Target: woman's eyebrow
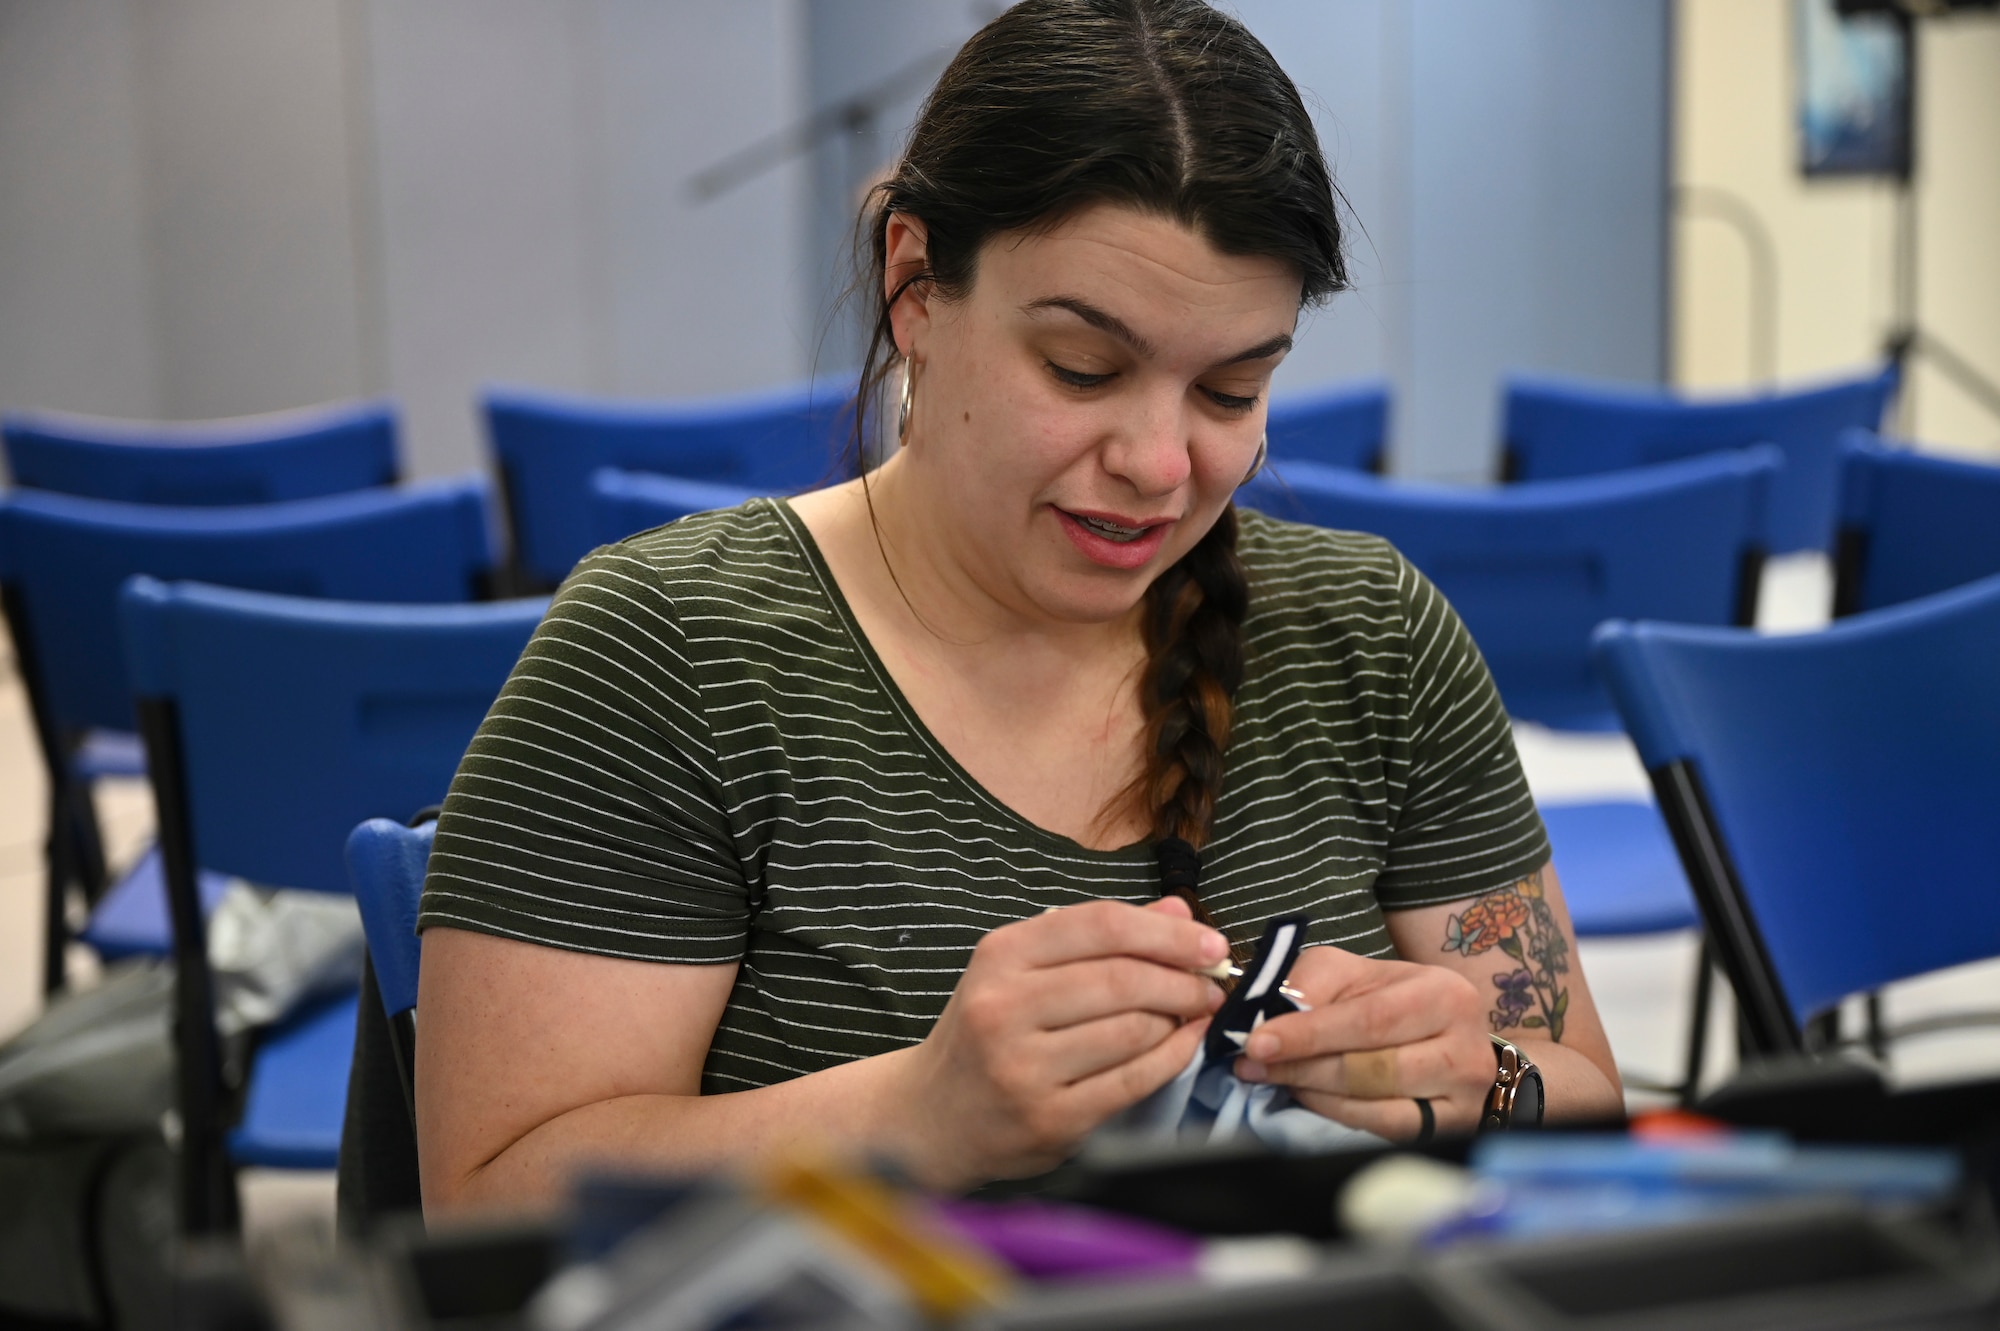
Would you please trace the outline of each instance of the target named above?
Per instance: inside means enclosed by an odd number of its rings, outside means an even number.
[[[1036,299],[1022,306],[1023,311],[1031,314],[1050,309],[1064,310],[1124,343],[1140,356],[1150,358],[1155,354],[1155,347],[1122,320],[1078,297],[1058,295]]]
[[[1022,306],[1023,311],[1031,314],[1050,309],[1063,310],[1121,341],[1140,356],[1150,358],[1155,354],[1155,347],[1118,317],[1078,297],[1058,295],[1036,299]],[[1294,345],[1291,334],[1280,333],[1216,363],[1220,366],[1259,360],[1288,352]]]

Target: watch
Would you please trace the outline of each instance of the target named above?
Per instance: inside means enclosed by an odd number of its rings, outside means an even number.
[[[1497,1076],[1486,1101],[1480,1124],[1480,1131],[1507,1130],[1518,1126],[1535,1127],[1542,1123],[1545,1107],[1544,1084],[1539,1070],[1519,1048],[1497,1035],[1489,1035],[1496,1050]]]

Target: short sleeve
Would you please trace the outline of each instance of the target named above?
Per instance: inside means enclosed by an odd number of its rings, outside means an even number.
[[[1429,580],[1398,556],[1398,598],[1406,624],[1408,657],[1403,741],[1407,752],[1407,783],[1389,833],[1386,868],[1376,882],[1377,896],[1385,910],[1411,909],[1465,898],[1500,888],[1533,874],[1551,857],[1547,836],[1521,769],[1508,717],[1486,664],[1460,618]]]
[[[684,636],[657,568],[627,548],[614,545],[591,556],[566,581],[461,762],[439,822],[417,926],[456,927],[579,951],[663,962],[716,965],[743,956],[750,910],[745,876],[733,843],[710,733]]]

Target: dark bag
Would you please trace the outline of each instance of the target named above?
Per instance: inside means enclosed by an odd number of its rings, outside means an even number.
[[[178,1213],[177,1163],[163,1131],[173,1100],[173,1060],[168,1031],[174,972],[164,962],[122,962],[91,990],[58,997],[35,1022],[0,1049],[0,1326],[33,1317],[39,1325],[138,1328],[166,1327]]]

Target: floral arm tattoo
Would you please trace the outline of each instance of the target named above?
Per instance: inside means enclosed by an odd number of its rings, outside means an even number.
[[[1545,898],[1541,870],[1534,875],[1477,899],[1469,908],[1448,918],[1443,949],[1469,958],[1497,947],[1517,964],[1515,969],[1491,977],[1498,994],[1495,1008],[1487,1014],[1493,1030],[1500,1031],[1515,1027],[1547,1031],[1551,1039],[1561,1041],[1570,994],[1563,981],[1569,970],[1569,946]]]

